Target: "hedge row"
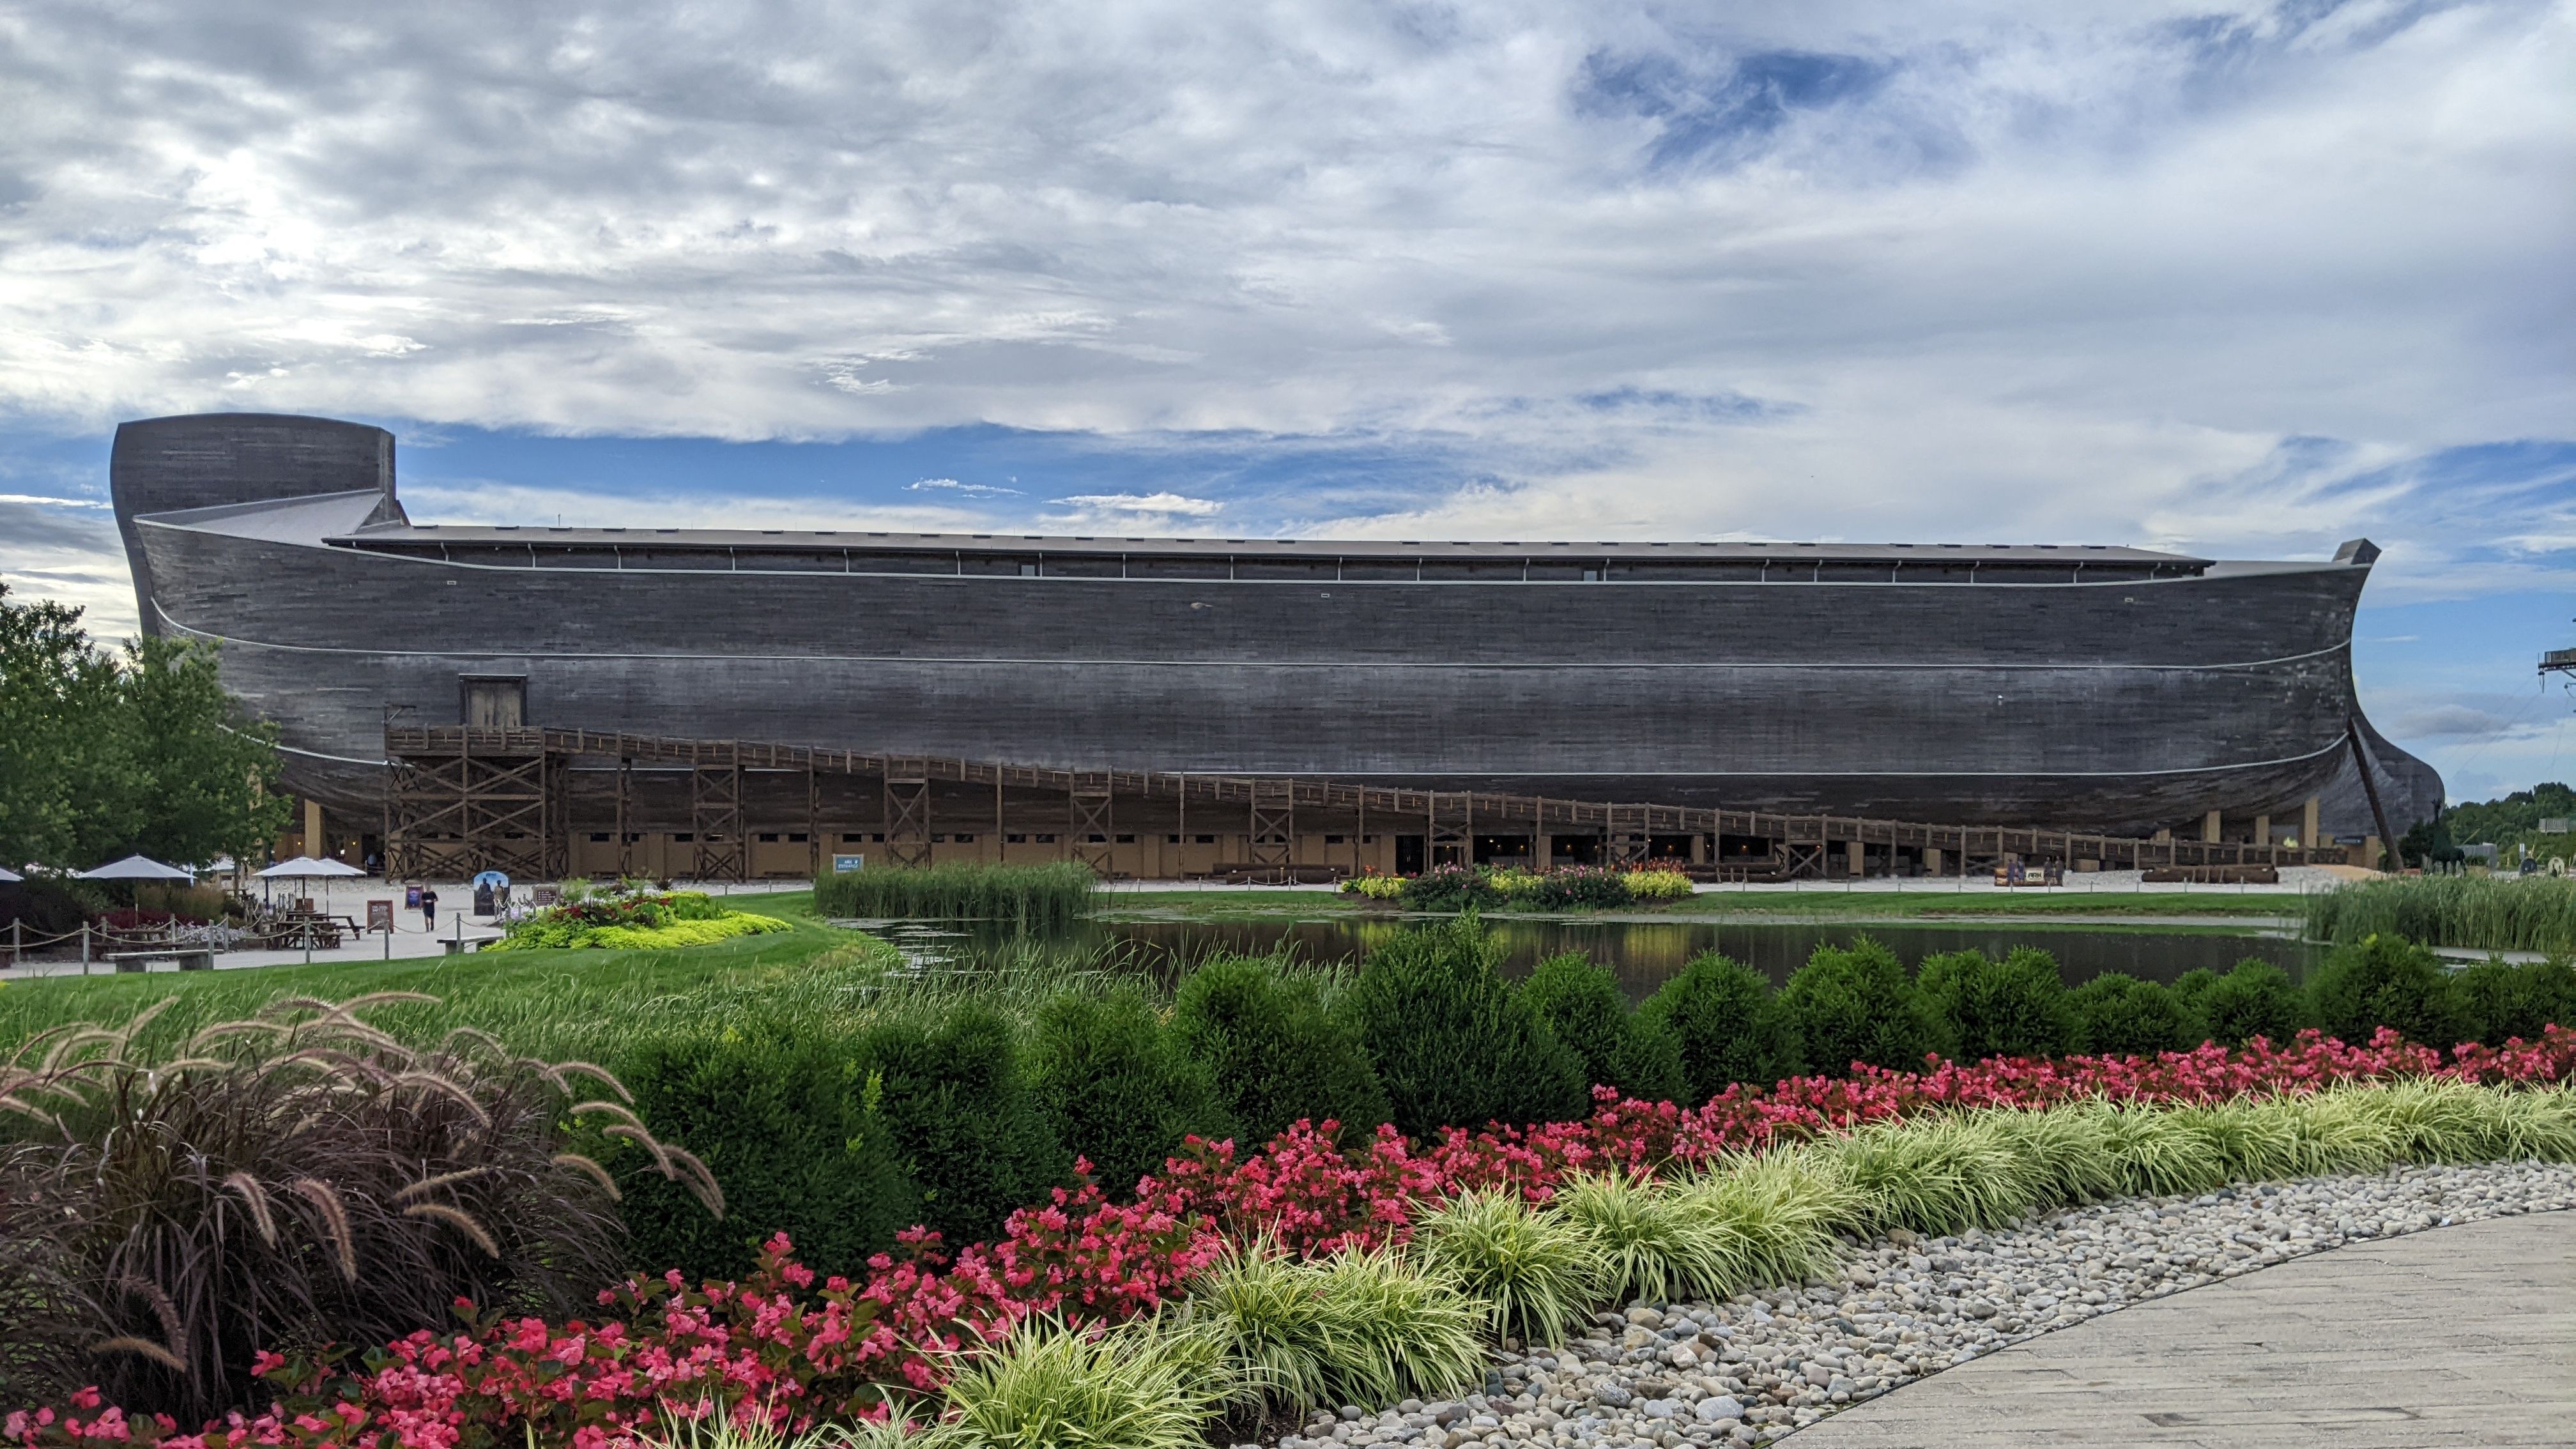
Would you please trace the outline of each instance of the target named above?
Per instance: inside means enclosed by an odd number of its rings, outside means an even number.
[[[646,1122],[701,1152],[734,1206],[723,1223],[710,1220],[632,1144],[600,1144],[625,1174],[636,1261],[711,1276],[747,1272],[762,1236],[784,1229],[819,1270],[852,1273],[908,1224],[925,1223],[951,1244],[992,1238],[1009,1212],[1071,1182],[1077,1157],[1115,1191],[1158,1169],[1190,1137],[1266,1142],[1301,1119],[1434,1138],[1444,1127],[1581,1119],[1598,1084],[1643,1101],[1704,1102],[1737,1083],[1763,1085],[1806,1071],[1839,1076],[1857,1065],[1913,1071],[1933,1054],[1961,1059],[2154,1052],[2289,1036],[2309,1025],[2354,1042],[2385,1025],[2418,1042],[2502,1041],[2576,1019],[2576,975],[2564,965],[2482,965],[2452,977],[2424,950],[2384,936],[2337,950],[2305,990],[2257,960],[2163,986],[2114,974],[2068,990],[2046,952],[1938,954],[1913,972],[1875,941],[1821,949],[1776,993],[1758,973],[1714,953],[1697,958],[1633,1010],[1611,972],[1575,954],[1553,958],[1517,984],[1498,971],[1500,947],[1471,916],[1394,935],[1351,974],[1260,958],[1223,958],[1201,965],[1166,1003],[1140,982],[1076,982],[1032,1001],[972,992],[914,996],[848,1022],[728,1021],[655,1036],[615,1063]]]

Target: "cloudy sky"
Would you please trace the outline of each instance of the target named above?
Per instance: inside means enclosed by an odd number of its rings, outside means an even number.
[[[2387,548],[2358,631],[2357,668],[2374,719],[2471,797],[2576,773],[2570,698],[2535,686],[2535,652],[2576,635],[2576,0],[2481,3],[1625,3],[801,3],[392,6],[0,0],[0,580],[85,604],[105,632],[131,629],[134,602],[104,514],[106,437],[120,418],[223,408],[373,419],[402,434],[402,495],[423,521],[687,521],[1179,534],[2098,542],[2309,558],[2365,533]]]

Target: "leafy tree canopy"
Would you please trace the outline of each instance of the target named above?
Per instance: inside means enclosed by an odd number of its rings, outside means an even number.
[[[52,601],[16,602],[0,583],[0,862],[85,868],[137,852],[174,864],[203,864],[224,853],[246,858],[284,826],[289,806],[279,792],[274,725],[250,719],[221,687],[214,645],[154,636],[128,642],[120,655],[99,648],[81,627],[79,609]]]

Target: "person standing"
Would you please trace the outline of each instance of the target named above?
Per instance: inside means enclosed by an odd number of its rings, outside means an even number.
[[[420,897],[425,929],[433,935],[435,931],[438,897],[434,888],[424,888]]]

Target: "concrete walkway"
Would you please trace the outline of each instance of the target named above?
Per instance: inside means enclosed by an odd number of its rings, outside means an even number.
[[[2576,1446],[2576,1211],[2490,1220],[2344,1247],[2131,1308],[2025,1342],[1844,1411],[1782,1441],[1799,1449],[1932,1449],[1936,1446],[2191,1445],[2217,1449],[2411,1449],[2415,1446]]]

